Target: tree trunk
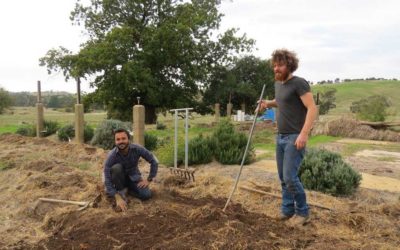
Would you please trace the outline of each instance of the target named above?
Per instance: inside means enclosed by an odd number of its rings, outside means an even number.
[[[146,106],[145,104],[145,124],[155,124],[157,120],[156,109],[155,107],[151,106]]]

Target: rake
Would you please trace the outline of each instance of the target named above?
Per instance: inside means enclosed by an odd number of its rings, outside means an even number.
[[[244,164],[245,159],[248,151],[251,140],[257,117],[259,110],[260,105],[263,97],[265,88],[265,84],[264,83],[262,90],[255,112],[254,118],[251,129],[249,134],[247,143],[243,156],[241,163],[241,164],[238,175],[237,175],[234,186],[226,203],[223,209],[223,211],[224,213],[237,187],[240,177]]]
[[[193,169],[189,169],[188,166],[188,128],[189,110],[193,110],[193,108],[184,108],[180,109],[173,109],[169,111],[174,111],[175,128],[174,141],[174,167],[170,169],[171,173],[192,181],[196,181],[194,176],[195,170]],[[185,113],[185,164],[184,168],[178,168],[178,164],[177,160],[178,156],[178,116],[180,111],[184,111]]]

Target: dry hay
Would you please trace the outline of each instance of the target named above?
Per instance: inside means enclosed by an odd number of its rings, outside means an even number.
[[[384,193],[373,193],[369,190],[361,189],[351,198],[336,198],[316,192],[307,192],[309,200],[335,209],[331,211],[311,208],[312,222],[301,228],[294,228],[288,224],[280,222],[274,218],[279,215],[280,199],[273,197],[257,194],[237,189],[226,211],[222,210],[231,191],[238,166],[222,166],[215,163],[198,167],[195,183],[170,174],[167,169],[161,167],[158,176],[152,186],[154,198],[145,202],[129,197],[129,210],[125,213],[115,213],[103,193],[102,186],[98,186],[100,179],[97,174],[106,154],[99,149],[84,150],[88,145],[79,146],[61,143],[56,143],[47,148],[45,144],[39,143],[33,138],[24,138],[11,136],[0,136],[0,159],[5,159],[16,166],[0,173],[0,247],[19,249],[126,249],[143,248],[166,249],[356,249],[393,249],[399,245],[399,215],[400,211],[398,197]],[[276,194],[280,194],[280,186],[277,179],[271,179],[267,173],[261,175],[260,168],[246,167],[245,173],[239,184],[261,189]],[[96,208],[89,208],[83,211],[77,211],[77,206],[43,203],[34,208],[37,197],[46,197],[90,201],[100,193],[102,194],[96,204]],[[76,161],[85,161],[92,165],[84,172],[71,164]],[[8,149],[23,141],[25,146],[14,153]]]
[[[393,131],[387,130],[378,130],[374,129],[367,125],[362,125],[356,120],[342,117],[342,118],[325,122],[317,122],[312,131],[313,135],[323,134],[333,136],[346,137],[353,138],[374,140],[389,141],[393,141],[397,142],[400,141],[400,134]]]

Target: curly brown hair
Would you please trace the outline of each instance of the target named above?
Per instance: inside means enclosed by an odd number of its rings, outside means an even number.
[[[292,73],[298,68],[299,60],[295,52],[287,50],[288,49],[277,49],[272,53],[271,64],[272,68],[274,65],[274,63],[282,63],[286,64],[287,67],[290,72]]]

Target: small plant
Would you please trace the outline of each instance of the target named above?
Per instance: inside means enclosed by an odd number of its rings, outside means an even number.
[[[388,115],[387,110],[391,105],[390,101],[387,97],[379,95],[375,95],[353,102],[350,108],[351,112],[356,113],[358,118],[360,119],[374,122],[383,121],[385,120],[387,115]]]
[[[188,156],[190,165],[201,164],[205,164],[211,162],[213,157],[213,153],[212,144],[210,138],[206,137],[205,137],[201,134],[197,137],[196,137],[189,142]]]
[[[115,120],[111,119],[110,120],[106,120],[99,124],[94,133],[94,135],[90,143],[91,144],[95,146],[98,146],[104,149],[112,149],[114,146],[114,138],[113,131],[120,128],[123,128],[129,131],[132,126],[133,125],[129,122],[123,122],[119,120]]]
[[[175,148],[174,142],[171,138],[168,142],[166,142],[155,151],[155,155],[158,159],[160,163],[168,167],[173,167],[174,165],[174,146]],[[178,145],[177,164],[179,165],[183,163],[184,163],[184,138],[180,137],[179,139],[178,137]]]
[[[156,127],[157,130],[165,130],[166,129],[166,125],[165,124],[161,122],[157,122]]]
[[[214,150],[214,155],[217,161],[223,164],[240,164],[242,160],[243,156],[247,143],[247,136],[244,134],[236,131],[232,123],[228,120],[222,120],[218,125],[214,132],[212,133],[212,137],[211,144]],[[250,145],[248,152],[245,158],[244,164],[249,164],[254,158],[254,149],[252,145]]]
[[[145,133],[144,136],[145,148],[151,151],[155,150],[157,147],[158,140],[157,136],[151,134]]]
[[[17,128],[16,133],[17,134],[24,136],[36,137],[36,129],[35,125],[31,124],[23,124],[23,125]]]
[[[55,121],[46,121],[45,119],[44,124],[44,130],[42,134],[42,136],[46,137],[56,133],[59,127],[59,123]]]
[[[68,124],[64,126],[57,131],[57,135],[60,141],[68,141],[73,140],[71,139],[75,137],[75,129],[73,124]],[[90,126],[86,124],[84,126],[84,140],[85,142],[89,142],[93,137],[94,133],[94,129]]]
[[[57,132],[58,139],[62,141],[68,141],[72,140],[72,139],[75,135],[74,127],[71,123],[60,128]]]
[[[299,174],[302,182],[307,189],[319,191],[335,195],[349,195],[355,192],[355,191],[359,185],[362,178],[360,174],[354,170],[349,164],[345,163],[339,154],[322,149],[310,149],[306,154],[301,166]]]

